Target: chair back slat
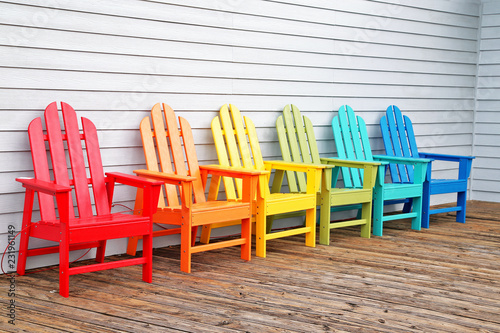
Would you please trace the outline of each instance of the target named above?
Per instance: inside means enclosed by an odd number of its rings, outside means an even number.
[[[41,118],[36,118],[29,124],[28,131],[29,139],[31,150],[31,154],[34,167],[34,174],[36,179],[38,179],[49,182],[51,179],[43,131]],[[53,196],[39,192],[38,193],[38,197],[41,215],[41,220],[54,220],[56,217],[54,201]]]
[[[289,132],[294,132],[294,127],[291,131],[289,127],[292,122],[293,125],[293,119],[292,119],[289,106],[287,105],[284,110],[283,116],[279,116],[276,121],[277,133],[283,160],[289,162],[294,161],[297,156],[298,146],[295,135],[293,135]],[[299,187],[295,172],[291,171],[287,171],[285,172],[287,179],[288,186],[290,192],[295,193],[299,192]]]
[[[355,116],[354,112],[350,106],[346,105],[339,108],[338,115],[332,119],[332,126],[337,152],[339,158],[362,161],[373,161],[373,157],[364,120],[360,116]],[[355,168],[341,167],[344,185],[346,188],[358,188],[362,187],[363,181],[363,170],[359,170]]]
[[[145,157],[147,169],[151,171],[160,171],[158,162],[154,140],[154,133],[151,128],[150,117],[146,117],[141,120],[140,126],[140,130]],[[158,208],[165,208],[166,206],[165,200],[162,187],[160,192],[158,204]],[[173,199],[177,200],[177,194],[175,191],[175,186],[170,186],[170,189],[174,191]],[[168,199],[168,193],[167,195],[167,201]]]
[[[152,109],[151,114],[153,126],[153,133],[149,121],[146,117],[141,124],[141,132],[148,170],[159,171],[158,162],[156,156],[158,155],[160,162],[161,172],[174,173],[178,175],[197,177],[193,184],[194,202],[203,202],[206,200],[200,172],[191,128],[188,122],[183,118],[179,116],[179,126],[174,111],[169,105],[157,103]],[[179,197],[182,193],[177,194],[177,187],[173,185],[165,185],[167,201],[168,206],[179,206]],[[163,195],[160,195],[160,202],[159,207],[165,207],[165,203],[163,199]],[[153,137],[154,136],[156,143],[157,154],[156,155]]]
[[[310,144],[308,142],[306,133],[306,129],[304,124],[303,117],[301,117],[300,110],[293,104],[291,107],[296,130],[296,134],[297,136],[301,154],[302,156],[302,161],[305,163],[312,163],[310,148]]]
[[[160,103],[156,103],[151,110],[151,120],[153,124],[153,128],[154,132],[152,134],[155,138],[157,151],[160,162],[161,171],[167,173],[174,173],[168,142],[168,135],[165,128],[165,123],[164,121]],[[178,206],[179,202],[177,190],[176,186],[172,185],[165,185],[167,202],[168,206]],[[148,170],[153,170],[155,169],[150,169],[148,164]],[[152,131],[150,127],[148,131]]]
[[[313,128],[312,122],[305,116],[301,116],[300,110],[294,105],[286,105],[283,111],[283,115],[278,117],[276,124],[280,146],[282,150],[282,155],[285,161],[289,161],[320,164],[321,163]],[[306,192],[306,179],[305,174],[291,171],[286,171],[290,192]]]
[[[223,153],[229,157],[227,166],[239,167],[243,166],[243,158],[241,155],[249,156],[248,147],[244,147],[244,149],[240,156],[240,150],[238,149],[238,145],[231,117],[229,113],[229,109],[227,105],[223,105],[221,109],[219,114],[220,120],[220,124],[222,127],[221,132],[224,136],[227,150]],[[233,183],[233,187],[235,187],[237,192],[236,193],[238,198],[240,198],[242,194],[242,181],[239,179],[234,179],[224,177],[224,185],[231,187],[228,183]]]
[[[254,163],[252,163],[251,149],[249,147],[249,143],[247,139],[247,135],[244,124],[243,125],[241,114],[239,109],[233,105],[230,105],[231,116],[232,122],[232,127],[234,127],[234,135],[239,149],[239,153],[243,166],[247,168],[254,168]],[[221,110],[221,113],[226,112],[226,110]],[[225,115],[222,119],[226,119]],[[226,136],[228,133],[226,130]]]
[[[252,154],[252,157],[248,159],[249,163],[245,164],[244,166],[248,165],[250,168],[252,165],[252,159],[253,161],[253,165],[256,170],[265,170],[265,167],[260,147],[260,144],[258,140],[256,128],[252,120],[245,116],[243,118],[246,129],[247,130],[243,132],[248,135],[248,142],[250,146]],[[243,135],[240,136],[244,139],[243,144],[244,146],[247,139],[247,137]],[[234,113],[233,114],[233,119],[238,119]],[[242,133],[237,133],[239,136]],[[234,107],[231,109],[233,110],[236,108]],[[240,118],[239,118],[241,123],[241,116]]]
[[[105,180],[101,156],[99,147],[97,131],[95,126],[89,119],[82,117],[82,126],[84,133],[88,164],[89,168],[94,199],[97,215],[103,215],[110,214],[110,205],[106,188]]]
[[[312,163],[307,145],[305,131],[299,110],[292,105],[291,112],[288,104],[283,111],[283,116],[285,120],[290,148],[292,155],[292,160],[295,162],[299,162]],[[298,187],[298,192],[306,192],[306,177],[305,173],[296,172],[295,174],[297,179]],[[292,189],[289,190],[293,192]]]
[[[72,174],[78,211],[80,218],[87,218],[93,216],[91,199],[89,189],[89,181],[87,175],[84,156],[82,147],[82,143],[76,112],[68,105],[63,103],[62,113],[67,141],[68,151]]]
[[[186,161],[188,166],[189,176],[196,177],[196,180],[193,182],[194,202],[205,202],[206,200],[203,185],[201,180],[201,176],[193,138],[191,127],[186,119],[179,117],[179,122],[181,131],[180,132],[184,146],[184,149],[186,157]]]
[[[383,140],[387,155],[401,157],[418,157],[418,153],[411,123],[408,117],[402,115],[398,107],[391,105],[386,109],[386,115],[381,118],[380,124]],[[413,169],[410,165],[397,164],[391,163],[389,166],[391,177],[393,183],[413,183]]]
[[[56,184],[67,186],[71,186],[68,172],[68,168],[61,127],[57,106],[55,102],[46,107],[44,114],[47,136],[50,152],[50,156],[52,164],[54,180]],[[70,203],[71,207],[69,207],[70,218],[74,218],[74,212],[72,204]]]
[[[242,117],[238,108],[233,105],[223,105],[220,110],[219,116],[214,118],[211,125],[218,156],[219,164],[227,166],[242,167],[259,170],[265,170],[265,168],[255,127],[252,121],[246,117]],[[233,199],[229,196],[237,194],[241,199],[242,191],[242,184],[240,179],[229,179],[225,176],[224,183],[227,199]],[[265,186],[266,191],[269,191],[269,187]],[[233,190],[236,186],[236,191]]]
[[[230,148],[226,149],[225,140],[224,141],[225,135],[223,131],[219,116],[216,116],[211,123],[211,128],[215,146],[216,150],[218,156],[219,164],[223,166],[230,166],[231,164],[227,153]],[[238,197],[236,191],[236,187],[232,178],[228,177],[222,177],[226,194],[226,198],[229,200],[234,200]]]
[[[311,160],[312,163],[317,164],[321,164],[321,161],[319,152],[317,144],[315,137],[312,121],[307,117],[303,115],[303,119],[305,131],[307,137],[307,141],[309,149]]]

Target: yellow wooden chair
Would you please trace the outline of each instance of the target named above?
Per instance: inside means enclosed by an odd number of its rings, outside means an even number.
[[[184,118],[179,117],[180,130],[173,109],[167,105],[163,103],[163,112],[159,103],[152,108],[151,119],[147,116],[141,121],[140,128],[146,160],[147,170],[134,170],[136,174],[152,179],[164,181],[165,185],[165,196],[161,193],[157,211],[153,216],[153,222],[158,224],[177,225],[177,228],[154,231],[153,237],[181,233],[181,270],[189,273],[191,269],[191,254],[225,247],[241,245],[241,259],[250,260],[251,254],[251,230],[252,202],[255,197],[259,176],[270,173],[239,168],[222,167],[218,165],[206,166],[199,166],[189,123]],[[236,220],[241,220],[241,238],[225,240],[210,244],[195,245],[194,239],[196,227]],[[242,185],[242,201],[216,201],[217,196],[213,195],[210,200],[206,200],[204,190],[209,172],[212,176],[211,184],[219,184],[221,176],[237,177]],[[129,238],[127,253],[135,256],[137,246],[138,237]],[[138,191],[136,202],[136,212],[142,208],[142,192]],[[152,131],[150,120],[154,126]]]
[[[213,119],[211,125],[212,131],[220,165],[225,166],[243,167],[248,170],[267,171],[275,170],[273,185],[270,191],[269,186],[270,174],[263,174],[259,176],[259,184],[254,209],[256,225],[255,229],[256,237],[256,255],[260,257],[266,257],[266,244],[268,240],[301,234],[305,234],[305,246],[315,247],[316,238],[316,194],[320,186],[322,166],[309,164],[278,161],[263,161],[259,143],[253,122],[247,117],[242,117],[238,108],[233,105],[224,105],[220,110],[220,115]],[[278,214],[284,214],[299,211],[306,211],[305,225],[281,231],[272,232],[266,227],[268,218]],[[286,170],[291,170],[306,173],[307,185],[305,193],[280,193],[280,187]],[[223,177],[224,186],[227,199],[233,201],[238,201],[243,194],[240,180],[233,181],[231,178]],[[208,225],[203,227],[202,236],[202,242],[208,240],[212,226]],[[211,188],[211,191],[218,191],[218,188]]]

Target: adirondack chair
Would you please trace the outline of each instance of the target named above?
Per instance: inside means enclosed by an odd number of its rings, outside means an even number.
[[[399,156],[411,158],[426,158],[438,161],[458,162],[458,179],[432,179],[431,175],[432,169],[432,162],[428,163],[426,179],[423,185],[423,200],[422,227],[429,228],[429,223],[430,215],[440,213],[456,211],[456,222],[465,223],[466,215],[466,206],[467,184],[470,173],[473,156],[444,155],[445,154],[426,153],[418,152],[417,146],[411,121],[407,116],[402,116],[400,109],[394,105],[390,105],[386,111],[386,115],[381,118],[380,123],[386,154],[392,156]],[[438,209],[430,209],[430,196],[434,194],[442,194],[445,193],[457,193],[457,206]],[[411,183],[413,180],[413,169],[407,169],[402,165],[391,163],[389,166],[393,183]]]
[[[140,129],[146,161],[147,170],[133,170],[137,175],[144,176],[150,179],[160,180],[165,183],[165,195],[161,194],[159,198],[158,210],[153,217],[154,223],[178,226],[172,229],[153,231],[153,237],[176,233],[181,233],[181,271],[191,273],[191,258],[193,253],[234,246],[241,246],[241,258],[245,260],[251,260],[251,232],[252,202],[256,194],[259,176],[269,173],[237,168],[222,167],[217,165],[205,166],[199,166],[194,144],[191,128],[186,119],[179,117],[179,130],[174,110],[169,106],[163,103],[163,113],[162,106],[158,103],[151,109],[151,117],[145,117],[140,124]],[[195,245],[193,239],[194,235],[192,231],[198,226],[204,226],[234,220],[241,220],[241,237],[209,244]],[[216,200],[217,196],[213,195],[206,201],[204,189],[208,180],[208,174],[212,175],[211,184],[218,184],[221,176],[238,178],[242,184],[242,200],[237,201]],[[128,253],[135,254],[138,238],[129,238]],[[139,209],[143,206],[142,192],[138,191],[135,208]],[[153,126],[151,131],[151,121]]]
[[[99,148],[96,128],[90,120],[82,117],[83,133],[79,131],[77,116],[73,108],[65,103],[61,103],[64,126],[64,133],[61,127],[56,102],[52,102],[45,110],[46,135],[44,132],[41,118],[34,119],[29,125],[28,132],[35,178],[16,178],[26,188],[17,273],[24,276],[28,257],[55,253],[59,253],[59,268],[60,294],[65,297],[69,297],[69,276],[89,272],[133,265],[142,265],[142,280],[152,283],[152,215],[156,209],[156,199],[161,188],[161,183],[122,173],[104,173]],[[110,213],[115,181],[143,189],[145,201],[142,215]],[[106,240],[127,237],[141,235],[144,239],[143,257],[104,263]],[[69,251],[96,248],[96,264],[69,268]],[[37,238],[57,242],[59,245],[40,248],[28,249],[30,238]],[[35,191],[38,195],[41,219],[33,223],[32,218]],[[82,147],[82,139],[84,143],[90,176],[86,172],[85,159]],[[75,215],[72,197],[73,187],[79,215]],[[47,157],[46,141],[50,149],[51,165]],[[66,158],[69,154],[71,173],[69,174]],[[93,203],[89,189],[89,184],[93,191]],[[55,209],[54,198],[57,204],[58,216]],[[94,202],[96,214],[92,213]]]
[[[315,247],[316,193],[320,188],[321,171],[324,167],[311,164],[302,164],[279,161],[263,161],[259,143],[254,123],[247,117],[242,117],[239,109],[233,105],[223,105],[220,110],[220,115],[212,120],[211,126],[217,153],[220,165],[242,167],[249,170],[268,171],[275,170],[273,185],[270,192],[269,186],[270,174],[264,174],[260,176],[259,181],[258,193],[255,202],[255,212],[256,255],[260,257],[266,257],[266,246],[268,240],[301,234],[305,234],[305,246]],[[271,232],[267,226],[267,220],[271,220],[272,216],[289,213],[298,211],[305,211],[305,225],[283,231]],[[280,186],[286,170],[292,170],[306,173],[307,184],[305,193],[280,193]],[[223,176],[226,197],[230,200],[238,200],[241,196],[241,184]],[[210,228],[203,228],[205,236],[210,234]],[[218,188],[210,189],[216,192]]]
[[[371,230],[372,198],[376,174],[380,163],[361,161],[350,161],[333,158],[321,158],[319,153],[311,120],[305,116],[301,116],[300,110],[294,105],[286,105],[283,111],[283,115],[278,117],[276,124],[283,160],[288,161],[310,163],[326,166],[322,174],[321,190],[317,194],[317,202],[320,207],[320,244],[329,245],[330,239],[330,230],[336,228],[359,225],[361,226],[361,237],[370,238]],[[345,179],[346,187],[342,188],[336,188],[340,166],[359,169],[363,169],[364,175],[363,183],[359,183],[359,178]],[[290,191],[294,193],[302,193],[306,192],[305,174],[291,171],[286,171],[287,180]],[[360,207],[360,216],[353,220],[340,222],[331,222],[331,214],[332,208],[339,210],[357,208]]]
[[[373,235],[382,236],[384,222],[400,219],[411,218],[411,228],[415,230],[421,230],[422,206],[422,198],[423,186],[427,165],[430,160],[426,159],[407,158],[372,154],[365,123],[361,117],[355,115],[351,107],[344,105],[338,110],[338,116],[335,116],[332,121],[332,127],[337,151],[339,158],[360,161],[373,161],[382,162],[378,170],[374,189],[373,202]],[[385,169],[387,164],[392,163],[404,164],[413,169],[414,178],[412,183],[385,183]],[[409,212],[404,211],[398,214],[384,215],[384,203],[409,198],[413,200],[413,210]],[[364,176],[362,171],[358,173],[357,169],[347,168],[343,167],[342,170],[343,179],[359,178],[360,183]]]

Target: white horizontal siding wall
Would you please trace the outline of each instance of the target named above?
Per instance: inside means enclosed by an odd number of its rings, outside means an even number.
[[[397,104],[414,122],[418,142],[423,150],[461,154],[471,154],[479,8],[478,1],[391,0],[309,1],[203,1],[199,0],[159,1],[89,1],[27,0],[0,2],[0,85],[0,233],[13,224],[19,231],[23,204],[23,192],[15,177],[33,175],[26,130],[29,122],[52,101],[65,101],[97,125],[106,170],[130,171],[144,166],[138,124],[156,102],[167,102],[193,126],[201,164],[217,161],[209,126],[221,105],[232,102],[255,121],[265,159],[273,159],[281,157],[273,124],[286,103],[294,103],[313,120],[321,152],[325,156],[335,154],[330,123],[335,111],[343,104],[349,104],[366,120],[375,153],[384,152],[378,122],[388,104]],[[117,191],[118,202],[131,206],[135,191]],[[125,240],[111,244],[108,253],[124,252]],[[440,176],[456,173],[456,168],[437,165]],[[55,261],[54,257],[48,261],[31,261],[31,267]],[[0,235],[0,248],[6,248],[6,233]]]
[[[482,8],[480,47],[478,66],[476,117],[474,143],[474,151],[475,157],[472,184],[472,199],[479,200],[500,202],[500,147],[498,143],[500,139],[500,1],[484,1]]]

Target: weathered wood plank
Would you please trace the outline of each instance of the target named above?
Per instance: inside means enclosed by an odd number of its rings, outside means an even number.
[[[409,221],[389,222],[384,237],[360,238],[358,227],[331,231],[332,241],[330,246],[302,247],[303,236],[269,241],[267,259],[253,257],[249,263],[237,259],[238,248],[221,249],[193,256],[193,274],[179,272],[179,247],[172,246],[154,250],[154,273],[152,285],[140,281],[140,267],[129,267],[71,277],[71,296],[67,299],[58,296],[57,269],[16,277],[16,327],[2,323],[1,330],[16,332],[133,332],[147,330],[153,332],[409,332],[500,332],[500,280],[497,275],[500,270],[500,232],[499,203],[469,202],[467,224],[454,223],[454,214],[432,215],[430,229],[418,232],[409,230]],[[0,303],[9,302],[6,284],[0,284]],[[119,260],[118,255],[107,260]]]

